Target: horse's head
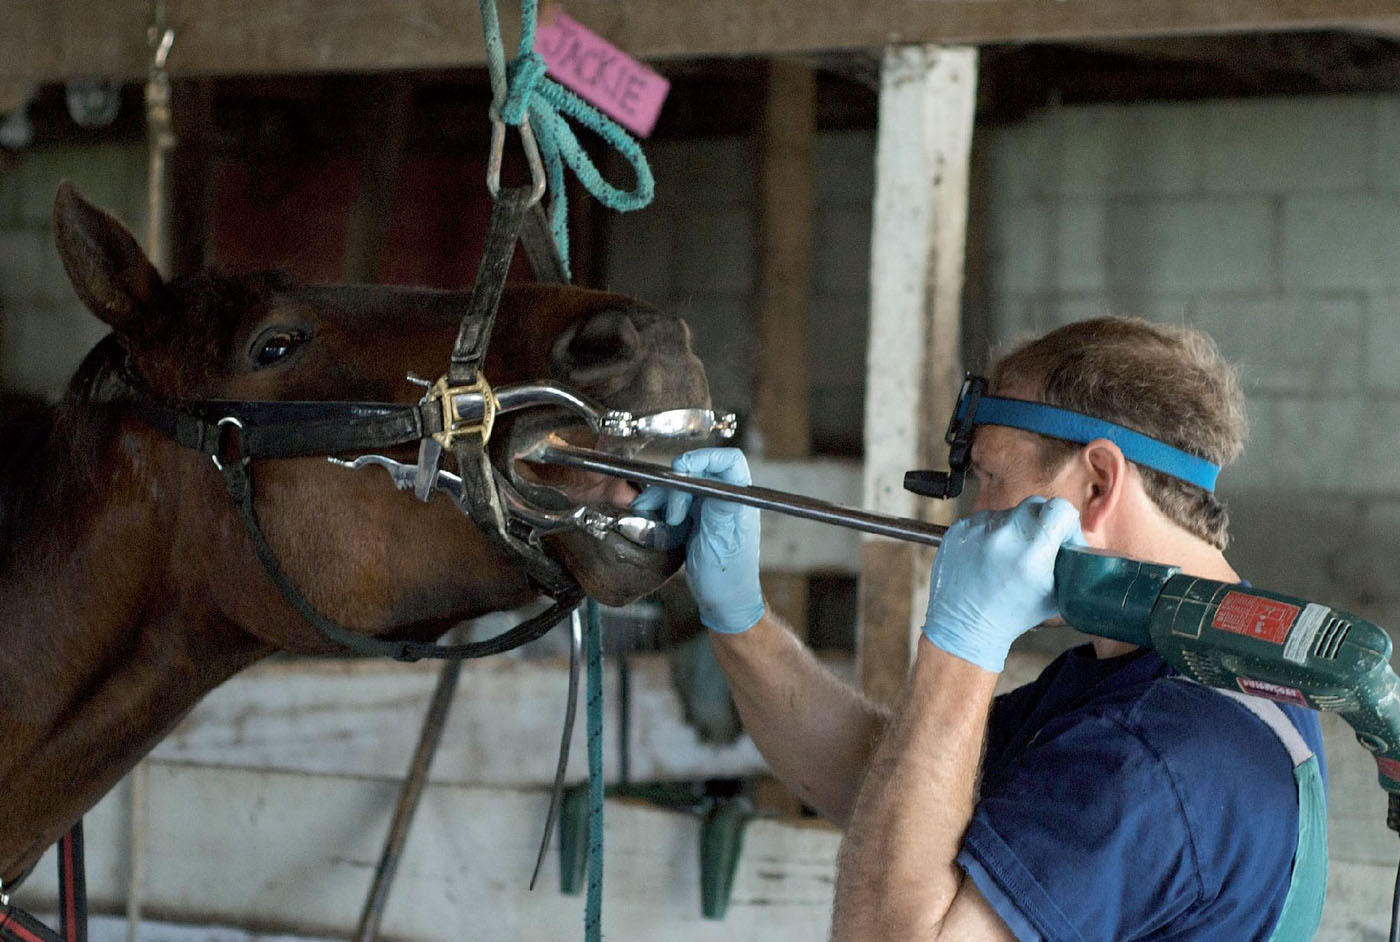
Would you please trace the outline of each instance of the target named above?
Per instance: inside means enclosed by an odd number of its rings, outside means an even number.
[[[58,249],[78,295],[113,331],[133,370],[160,398],[414,402],[422,394],[406,376],[437,377],[445,367],[466,301],[465,292],[367,286],[305,286],[273,273],[238,277],[207,273],[164,281],[125,227],[62,185],[54,207]],[[445,497],[425,503],[395,489],[379,470],[349,471],[318,457],[255,461],[256,510],[284,571],[320,611],[349,628],[378,635],[430,637],[460,618],[521,604],[535,595],[524,577]],[[495,386],[552,377],[613,407],[644,414],[669,408],[708,408],[708,387],[683,322],[626,297],[569,287],[532,285],[507,288],[483,372]],[[171,567],[192,586],[207,586],[208,602],[235,622],[279,647],[314,651],[325,647],[274,591],[256,559],[217,472],[207,459],[164,440],[134,415],[126,417],[120,445],[143,474],[165,476],[149,484],[164,508]],[[546,538],[546,548],[596,599],[616,605],[648,593],[676,571],[681,556],[579,532]],[[636,492],[626,484],[577,475],[550,480],[563,492],[624,505]],[[503,460],[555,423],[535,417],[499,424],[495,435],[513,438]],[[412,462],[417,449],[404,445],[394,456]]]

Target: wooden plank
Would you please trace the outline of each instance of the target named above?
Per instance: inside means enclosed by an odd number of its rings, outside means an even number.
[[[920,580],[916,572],[926,555],[913,546],[886,540],[874,539],[864,542],[859,598],[860,621],[857,634],[857,667],[861,690],[877,703],[892,705],[898,700],[911,661],[910,626],[921,611],[915,599]]]
[[[164,919],[344,938],[351,932],[395,801],[396,785],[385,781],[150,763],[151,816],[149,823],[146,907]],[[698,816],[612,799],[606,804],[604,930],[611,938],[682,942],[728,942],[733,939],[804,940],[826,935],[840,832],[816,822],[752,821],[746,831],[727,919],[707,921],[700,914]],[[558,853],[548,853],[536,891],[527,888],[549,798],[545,789],[525,791],[429,785],[408,841],[383,926],[383,937],[426,940],[575,938],[582,933],[583,899],[558,893]],[[89,895],[98,911],[117,907],[124,892],[123,807],[119,789],[86,817]],[[50,856],[16,897],[20,905],[45,905],[55,891]]]
[[[811,66],[775,59],[768,64],[763,118],[757,129],[759,158],[758,269],[756,328],[759,363],[756,370],[754,419],[762,441],[761,453],[769,459],[799,459],[810,453],[808,316],[810,311],[814,207],[813,163],[816,116],[816,78]],[[766,567],[762,584],[765,598],[802,639],[808,634],[809,585],[806,572],[779,572]]]
[[[976,96],[976,49],[908,45],[887,49],[882,67],[871,260],[871,317],[866,380],[864,506],[884,513],[950,523],[956,505],[917,498],[902,489],[903,474],[912,467],[943,467],[942,436],[960,384],[960,307],[967,218],[969,157]],[[863,687],[870,695],[887,702],[902,686],[926,601],[930,552],[913,545],[881,546],[871,537],[864,547],[857,656]]]
[[[758,128],[759,171],[757,315],[756,320],[759,363],[756,373],[753,413],[763,440],[762,454],[769,459],[800,459],[810,453],[808,316],[810,312],[814,213],[814,141],[816,110],[816,80],[812,68],[804,64],[774,59],[768,66],[763,119]]]
[[[368,96],[371,101],[365,120],[368,127],[358,195],[350,213],[342,280],[354,283],[376,283],[380,281],[384,262],[384,251],[407,140],[413,97],[412,83],[402,76],[396,76],[376,86]]]
[[[212,123],[213,82],[203,79],[173,83],[171,105],[176,145],[170,156],[171,274],[177,276],[194,273],[204,267],[207,246],[209,205],[212,194],[210,183],[212,151],[209,133]]]
[[[223,926],[199,926],[172,922],[143,919],[139,924],[135,938],[143,942],[334,942],[330,939],[274,933],[266,933]],[[133,938],[127,934],[128,921],[111,916],[95,915],[89,918],[87,939],[91,942],[128,942]],[[56,926],[59,920],[57,912],[48,912],[41,909],[30,911],[48,926]]]
[[[378,660],[264,661],[211,692],[152,754],[161,761],[306,773],[401,778],[411,756],[422,715],[436,679],[436,664],[401,665]],[[552,782],[567,689],[567,664],[561,661],[495,658],[467,663],[431,774],[432,781],[462,784],[542,786]],[[692,779],[760,774],[767,768],[746,736],[731,744],[705,744],[686,722],[665,655],[635,655],[629,659],[632,686],[631,773],[633,780]],[[571,747],[569,781],[586,779],[585,724],[578,722]],[[616,662],[605,677],[607,730],[618,730]],[[618,750],[605,751],[605,775],[616,780]]]
[[[1081,0],[1069,4],[1034,0],[830,0],[735,0],[685,5],[644,0],[570,0],[568,12],[635,55],[647,58],[761,55],[874,48],[893,43],[979,43],[1334,28],[1380,23],[1400,13],[1396,0]],[[480,23],[470,6],[438,0],[248,0],[214,3],[203,0],[166,0],[168,20],[178,35],[169,63],[173,74],[184,76],[444,68],[483,63]],[[147,61],[147,5],[99,0],[0,0],[0,79],[57,80],[75,76],[144,77]],[[509,34],[512,24],[509,9],[502,14]]]

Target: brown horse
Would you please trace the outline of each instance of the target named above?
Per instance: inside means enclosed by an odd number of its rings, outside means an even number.
[[[0,527],[4,534],[0,579],[0,628],[6,643],[0,670],[0,875],[8,885],[169,731],[205,693],[244,667],[275,651],[322,652],[331,647],[294,612],[260,565],[219,474],[207,458],[158,434],[102,381],[125,359],[157,395],[191,399],[417,401],[405,374],[440,375],[455,337],[466,294],[422,289],[299,285],[272,274],[236,277],[205,273],[164,282],[125,228],[63,185],[53,209],[57,247],[77,293],[117,339],[93,350],[57,406],[14,400],[0,402]],[[379,470],[350,471],[318,458],[257,461],[256,510],[283,570],[322,614],[355,631],[379,637],[432,639],[462,619],[522,604],[536,596],[526,578],[444,497],[424,503],[394,489]],[[558,286],[513,286],[504,295],[484,373],[498,385],[552,376],[615,407],[641,413],[676,407],[708,407],[708,391],[683,322],[616,295]],[[677,570],[678,557],[580,533],[548,538],[547,548],[595,599],[617,605],[652,590]],[[626,501],[629,489],[581,479],[560,484]]]

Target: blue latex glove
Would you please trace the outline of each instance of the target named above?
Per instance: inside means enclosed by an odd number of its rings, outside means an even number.
[[[765,612],[759,580],[760,512],[755,508],[714,498],[705,498],[693,503],[691,494],[659,486],[646,488],[632,503],[632,509],[642,513],[655,512],[665,506],[665,521],[673,527],[682,524],[689,515],[699,515],[688,540],[686,572],[703,624],[722,633],[740,633],[754,626]],[[744,454],[735,448],[703,448],[684,453],[673,462],[672,468],[679,473],[747,486],[752,481]]]
[[[1085,545],[1076,508],[1066,500],[1029,497],[1012,510],[980,512],[956,522],[948,531],[932,566],[929,604],[923,632],[933,645],[992,672],[1002,672],[1011,643],[1026,631],[1059,614],[1054,595],[1054,563],[1061,545]]]

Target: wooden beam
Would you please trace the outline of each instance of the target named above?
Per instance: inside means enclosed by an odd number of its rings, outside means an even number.
[[[1400,15],[1397,0],[1077,0],[1073,3],[1038,0],[824,0],[731,0],[685,5],[644,0],[571,0],[568,12],[634,55],[650,59],[766,55],[873,48],[893,43],[981,43],[1358,27]],[[437,0],[254,0],[212,4],[204,0],[166,0],[168,21],[177,33],[169,67],[176,76],[443,68],[480,65],[484,60],[479,20],[469,6]],[[51,81],[77,76],[144,77],[147,63],[147,4],[95,0],[0,0],[0,79]]]
[[[776,59],[769,63],[766,77],[764,115],[757,132],[759,159],[757,350],[758,360],[754,391],[756,424],[762,439],[762,455],[769,459],[800,459],[810,453],[808,316],[810,311],[814,207],[814,144],[816,108],[816,77],[810,65]],[[764,596],[800,637],[806,638],[808,627],[808,581],[805,573],[764,573]]]
[[[408,127],[413,99],[413,86],[405,77],[395,77],[377,84],[370,93],[372,103],[365,118],[368,129],[357,200],[351,210],[343,271],[343,280],[354,283],[374,283],[380,281],[384,260],[384,251],[408,135]]]
[[[977,52],[969,47],[904,46],[887,49],[882,68],[871,257],[871,295],[865,419],[865,480],[863,505],[882,513],[950,522],[954,508],[950,503],[916,499],[902,489],[903,472],[915,467],[937,467],[947,459],[938,448],[960,384],[960,309],[968,202],[969,158],[976,97]],[[864,543],[857,659],[863,690],[878,701],[891,702],[902,688],[926,601],[931,553],[922,547],[870,537]]]
[[[212,126],[213,87],[211,81],[199,79],[173,83],[171,104],[175,146],[170,156],[170,227],[171,275],[176,276],[193,273],[204,267],[207,244],[209,203],[212,195],[209,179],[212,166],[212,150],[209,133]]]
[[[762,441],[762,455],[769,459],[802,459],[810,453],[811,435],[809,408],[809,322],[815,204],[813,183],[816,117],[816,75],[806,63],[777,59],[767,63],[763,115],[756,132],[759,155],[757,364],[754,394],[754,416]],[[766,566],[761,578],[765,600],[804,641],[809,635],[809,580],[807,572],[775,572]],[[801,813],[801,800],[783,783],[771,777],[756,782],[752,794],[757,810],[792,817]]]
[[[758,234],[759,238],[757,334],[760,361],[755,382],[755,416],[763,441],[762,454],[769,459],[805,458],[810,453],[808,316],[810,311],[814,212],[814,145],[817,80],[811,67],[801,63],[774,59],[770,64],[766,83],[764,116],[758,130],[759,166]]]

